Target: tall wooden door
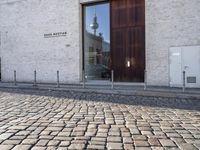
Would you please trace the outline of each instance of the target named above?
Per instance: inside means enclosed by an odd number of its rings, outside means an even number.
[[[112,69],[115,71],[114,75],[115,81],[136,82],[144,82],[145,56],[145,0],[110,0],[111,20],[111,57]]]

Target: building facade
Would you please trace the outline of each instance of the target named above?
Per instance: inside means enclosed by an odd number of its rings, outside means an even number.
[[[72,83],[74,84],[82,82],[83,69],[87,80],[109,80],[111,70],[114,70],[115,82],[129,82],[133,83],[138,82],[143,83],[145,76],[144,70],[146,70],[146,79],[148,85],[166,86],[182,86],[183,82],[183,71],[185,71],[186,85],[189,87],[200,87],[200,0],[194,0],[111,0],[11,0],[0,0],[0,46],[1,68],[1,81],[6,82],[12,82],[14,79],[14,70],[16,70],[17,77],[17,81],[22,82],[33,82],[34,78],[34,71],[37,70],[37,81],[43,83],[55,83],[57,79],[56,73],[59,69],[61,83]]]

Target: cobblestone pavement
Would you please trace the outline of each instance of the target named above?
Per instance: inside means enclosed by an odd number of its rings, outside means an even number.
[[[127,96],[106,94],[71,92],[22,90],[0,89],[0,150],[5,150],[9,149],[18,150],[52,150],[56,149],[60,150],[71,149],[112,149],[116,150],[121,149],[133,150],[131,149],[141,150],[156,149],[154,150],[173,149],[191,150],[200,149],[200,100],[159,98],[153,97]]]

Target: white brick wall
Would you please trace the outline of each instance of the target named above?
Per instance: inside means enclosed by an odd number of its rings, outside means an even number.
[[[173,46],[197,45],[200,45],[200,0],[146,0],[146,66],[148,74],[147,78],[148,84],[153,85],[169,85],[169,69],[168,52],[170,47]]]
[[[2,39],[1,49],[2,65],[2,81],[13,81],[13,71],[17,70],[17,80],[28,82],[33,81],[34,70],[37,70],[37,77],[39,82],[56,82],[56,71],[60,70],[60,80],[64,83],[75,83],[79,82],[80,76],[80,49],[79,45],[80,41],[80,29],[79,22],[80,18],[79,9],[79,0],[9,0],[5,0],[0,2],[0,28]],[[67,36],[63,37],[45,38],[43,34],[52,33],[55,32],[67,32]]]

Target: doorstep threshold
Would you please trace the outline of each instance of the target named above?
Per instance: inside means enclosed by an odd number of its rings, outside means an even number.
[[[108,81],[100,80],[88,80],[90,81],[86,81],[85,84],[86,85],[110,85],[113,83],[111,81],[107,80]],[[114,85],[123,86],[144,86],[145,83],[144,82],[138,83],[140,82],[113,82]],[[83,82],[82,83],[83,85]]]

